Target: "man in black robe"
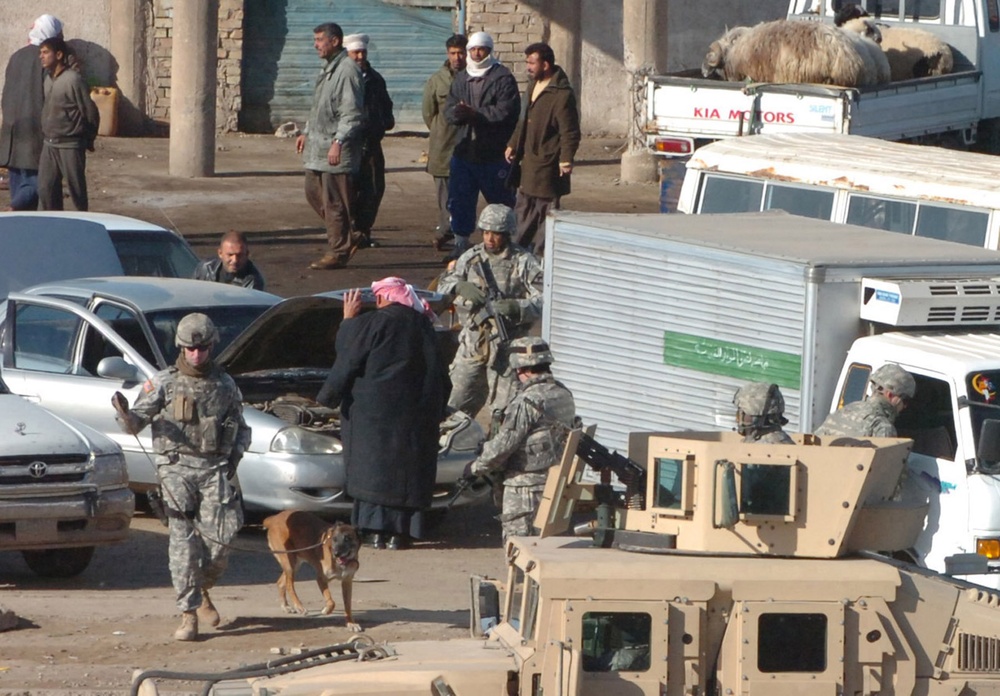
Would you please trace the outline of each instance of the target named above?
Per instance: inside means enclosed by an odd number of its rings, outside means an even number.
[[[436,478],[439,429],[445,414],[450,387],[446,364],[440,354],[429,308],[401,278],[387,278],[372,284],[378,310],[362,314],[360,290],[349,291],[344,298],[344,318],[336,339],[336,361],[316,400],[330,407],[340,406],[347,493],[354,501],[352,524],[370,535],[375,548],[404,548],[412,537],[422,537],[423,510],[430,506]]]

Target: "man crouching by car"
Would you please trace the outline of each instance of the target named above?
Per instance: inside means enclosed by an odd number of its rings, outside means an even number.
[[[244,523],[239,495],[230,481],[252,435],[242,416],[242,396],[233,379],[211,360],[211,351],[220,336],[209,316],[193,312],[179,321],[175,341],[181,350],[175,365],[147,380],[131,411],[124,396],[118,391],[113,398],[119,424],[125,432],[135,434],[151,423],[158,475],[167,512],[169,532],[169,567],[182,619],[173,639],[186,642],[197,639],[199,619],[215,628],[221,619],[208,594],[227,567],[228,545]]]

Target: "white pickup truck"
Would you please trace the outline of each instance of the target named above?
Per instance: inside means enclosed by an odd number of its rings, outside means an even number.
[[[951,74],[918,78],[862,88],[850,88],[827,85],[725,82],[703,78],[699,68],[647,78],[644,127],[648,147],[656,154],[669,157],[686,156],[706,141],[758,133],[847,133],[889,139],[973,148],[1000,155],[1000,3],[990,0],[857,0],[877,22],[890,26],[915,26],[934,33],[951,46],[956,64]],[[788,20],[832,22],[835,11],[842,3],[838,0],[789,0]]]

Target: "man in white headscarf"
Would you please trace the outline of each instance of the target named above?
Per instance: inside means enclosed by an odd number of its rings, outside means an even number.
[[[449,206],[452,232],[455,236],[454,248],[449,258],[456,259],[470,247],[469,238],[475,228],[478,197],[481,191],[488,204],[502,204],[513,208],[515,201],[514,189],[505,184],[511,165],[505,160],[505,149],[519,118],[521,101],[516,81],[509,69],[499,63],[493,55],[493,39],[487,32],[476,32],[470,36],[467,46],[468,57],[465,71],[457,74],[452,84],[445,110],[445,117],[449,123],[459,128],[458,138],[451,160],[449,180]]]
[[[36,19],[28,34],[29,43],[12,54],[7,65],[0,107],[2,114],[2,127],[0,131],[0,165],[9,168],[10,210],[36,210],[38,205],[37,176],[42,146],[41,115],[44,98],[44,86],[46,73],[39,61],[39,46],[44,40],[62,35],[62,22],[52,15],[44,14]]]

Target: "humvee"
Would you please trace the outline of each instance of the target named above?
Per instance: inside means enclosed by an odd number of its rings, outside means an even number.
[[[310,694],[497,694],[533,696],[618,694],[683,695],[1000,694],[1000,594],[985,587],[893,560],[892,553],[910,547],[924,524],[928,501],[904,472],[910,440],[885,438],[830,442],[800,434],[795,445],[747,444],[735,433],[637,433],[630,436],[629,458],[602,449],[585,432],[573,431],[560,465],[552,470],[535,524],[541,536],[510,539],[506,549],[509,568],[497,617],[486,638],[373,646],[364,640],[205,677],[217,693],[294,696]],[[489,622],[491,586],[483,584],[472,593],[474,630]],[[985,565],[971,556],[953,559],[954,573],[965,574]],[[583,500],[597,512],[595,522],[581,521],[573,506]],[[136,676],[133,693],[151,681],[171,674],[150,671]],[[600,483],[585,483],[585,464],[601,471]],[[613,471],[625,488],[609,485]]]

